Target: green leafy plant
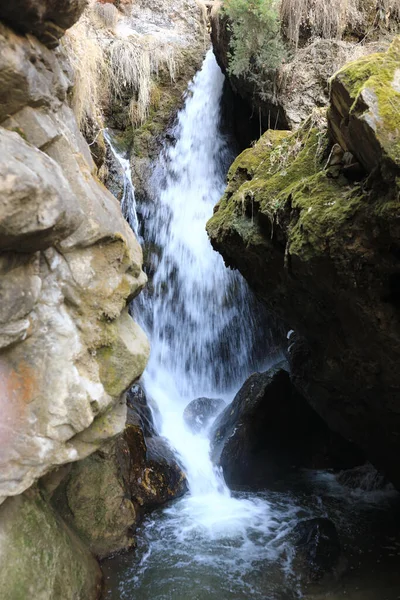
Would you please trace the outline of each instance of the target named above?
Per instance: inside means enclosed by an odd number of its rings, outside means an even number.
[[[254,75],[261,71],[276,68],[281,64],[285,54],[285,49],[280,33],[280,25],[276,0],[225,0],[222,9],[228,18],[228,26],[231,36],[230,44],[229,67],[230,74],[238,76],[245,75]]]

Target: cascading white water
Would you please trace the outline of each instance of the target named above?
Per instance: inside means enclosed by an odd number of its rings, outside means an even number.
[[[122,155],[118,153],[114,146],[107,130],[104,130],[104,136],[114,157],[121,168],[123,185],[123,194],[121,200],[121,209],[124,216],[129,223],[134,232],[138,235],[138,220],[136,206],[135,192],[131,174],[130,161]]]
[[[192,496],[216,494],[229,498],[229,493],[219,473],[213,468],[209,456],[209,441],[205,436],[194,435],[185,427],[182,417],[183,410],[190,400],[199,397],[231,396],[258,365],[254,361],[254,324],[250,304],[250,294],[240,275],[226,269],[221,257],[212,249],[205,230],[205,224],[223,193],[225,185],[225,164],[231,157],[228,143],[220,131],[220,108],[224,77],[210,49],[200,71],[190,85],[184,108],[180,111],[174,133],[176,144],[168,146],[162,154],[152,182],[158,199],[143,216],[147,224],[147,235],[158,245],[159,255],[153,279],[153,294],[141,303],[138,319],[150,310],[151,359],[144,376],[146,391],[157,403],[163,418],[161,433],[168,438],[180,455],[186,471]]]

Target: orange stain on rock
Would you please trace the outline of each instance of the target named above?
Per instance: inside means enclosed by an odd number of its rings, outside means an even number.
[[[15,369],[8,361],[0,358],[0,460],[2,455],[5,455],[12,444],[13,439],[18,437],[18,434],[31,428],[31,424],[28,421],[28,405],[34,398],[37,387],[37,377],[32,367],[22,360]]]

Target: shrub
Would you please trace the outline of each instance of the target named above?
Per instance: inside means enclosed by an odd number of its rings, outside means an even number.
[[[278,67],[281,63],[285,55],[285,49],[280,34],[280,25],[276,0],[225,0],[222,9],[229,19],[229,29],[231,34],[229,64],[230,73],[237,76],[244,75],[254,75],[259,72]]]

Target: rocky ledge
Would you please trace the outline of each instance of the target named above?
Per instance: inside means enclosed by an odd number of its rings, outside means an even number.
[[[383,470],[393,483],[400,487],[398,460],[400,445],[400,375],[398,367],[400,356],[400,212],[398,180],[400,164],[400,88],[398,82],[400,63],[400,40],[396,40],[387,52],[375,54],[346,65],[331,81],[331,103],[327,119],[325,109],[315,110],[297,132],[268,130],[254,146],[240,155],[231,167],[227,189],[207,227],[212,244],[223,256],[227,265],[239,270],[272,311],[297,333],[290,339],[291,369],[296,386],[330,427],[358,445],[375,466]]]

